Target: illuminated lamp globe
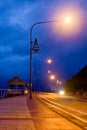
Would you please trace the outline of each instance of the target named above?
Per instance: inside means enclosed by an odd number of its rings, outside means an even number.
[[[67,16],[65,19],[65,23],[68,24],[72,23],[71,22],[71,18]]]

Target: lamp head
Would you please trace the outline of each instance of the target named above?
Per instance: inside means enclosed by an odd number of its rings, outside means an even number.
[[[51,58],[50,60],[49,58],[47,61],[48,64],[51,64],[52,62]]]
[[[51,80],[54,80],[55,78],[54,74],[53,76],[52,74],[50,77]]]
[[[71,19],[68,15],[65,19],[65,23],[68,24],[72,23],[71,22]]]

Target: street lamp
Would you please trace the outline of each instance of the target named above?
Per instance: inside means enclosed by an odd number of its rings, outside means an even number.
[[[30,29],[30,99],[32,99],[32,51],[35,51],[33,52],[38,53],[39,49],[40,49],[38,44],[37,39],[35,39],[34,44],[33,46],[32,35],[32,31],[33,29],[36,25],[48,23],[57,22],[65,21],[66,23],[66,19],[64,20],[56,20],[46,21],[38,22],[32,25]]]
[[[58,80],[55,82],[58,84],[62,84],[62,82]]]
[[[51,58],[50,60],[49,58],[47,61],[48,64],[51,64],[52,62]]]
[[[51,80],[54,80],[55,78],[54,74],[53,76],[52,74],[50,77]]]
[[[48,74],[51,74],[51,72],[52,71],[48,70]]]
[[[71,19],[68,15],[65,19],[65,23],[68,24],[72,23],[71,22]]]

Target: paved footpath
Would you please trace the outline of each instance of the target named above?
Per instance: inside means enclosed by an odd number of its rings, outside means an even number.
[[[2,99],[0,101],[0,130],[82,130],[76,126],[60,116],[60,115],[57,114],[50,109],[39,101],[35,95],[34,94],[32,99],[27,98],[29,97],[27,96],[19,96],[10,98]]]

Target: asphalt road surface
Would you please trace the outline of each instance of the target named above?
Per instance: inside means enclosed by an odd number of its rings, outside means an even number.
[[[84,125],[87,126],[87,99],[85,98],[70,96],[61,96],[56,93],[41,93],[40,96],[40,98],[44,100],[45,103],[46,101],[47,105],[49,105],[53,110],[53,108],[57,110],[56,111],[60,113],[61,114],[63,114],[61,115],[66,117],[64,118],[67,118],[66,115],[64,115],[65,113],[70,116],[75,118],[73,119],[76,119],[76,123],[75,121],[73,122],[79,125],[80,127],[80,124],[83,128]]]

